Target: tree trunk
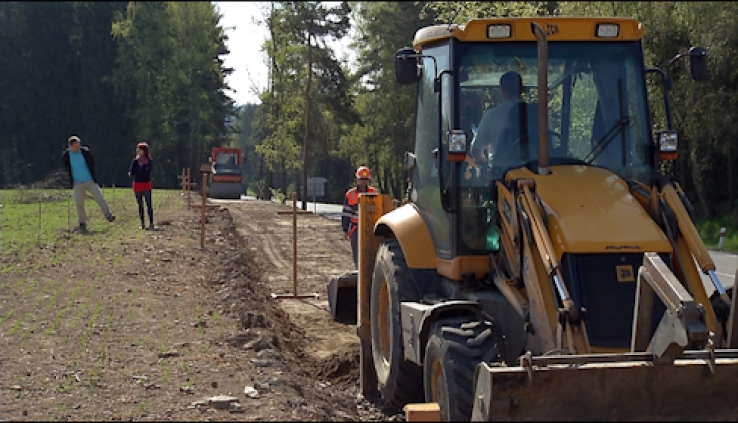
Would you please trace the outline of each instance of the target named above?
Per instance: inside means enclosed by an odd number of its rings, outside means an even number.
[[[281,181],[281,189],[284,194],[286,197],[291,199],[291,192],[288,192],[288,183],[287,176],[286,165],[284,157],[282,157],[280,161],[281,167],[280,177]]]
[[[307,182],[308,162],[310,122],[311,114],[311,100],[310,96],[312,73],[312,55],[311,40],[312,34],[308,33],[307,41],[308,47],[308,75],[307,84],[305,92],[305,104],[306,108],[305,113],[305,130],[303,152],[303,165],[301,195],[301,210],[307,210]]]
[[[728,198],[729,210],[734,210],[735,206],[734,201],[733,179],[732,152],[732,131],[728,131],[728,139],[726,144],[727,148],[727,162],[728,184]]]
[[[704,177],[704,172],[701,167],[701,161],[698,159],[699,155],[705,153],[695,149],[690,152],[690,174],[698,200],[698,207],[704,217],[709,219],[711,216],[711,210],[708,206],[709,199],[705,188]]]

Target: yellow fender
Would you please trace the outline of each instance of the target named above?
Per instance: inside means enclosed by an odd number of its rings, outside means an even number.
[[[385,214],[377,221],[374,227],[374,234],[386,237],[393,233],[400,245],[405,256],[406,262],[409,268],[420,269],[436,269],[436,258],[434,245],[427,227],[414,205],[408,203]]]

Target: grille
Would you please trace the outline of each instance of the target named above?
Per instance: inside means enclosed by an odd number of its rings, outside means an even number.
[[[638,268],[643,264],[643,254],[576,254],[563,256],[562,265],[562,272],[569,290],[576,303],[587,309],[586,321],[589,340],[592,346],[629,348],[630,347]],[[653,317],[650,334],[653,334],[665,310],[664,304],[655,295],[653,303]],[[668,254],[660,254],[666,264],[671,270],[671,262]]]

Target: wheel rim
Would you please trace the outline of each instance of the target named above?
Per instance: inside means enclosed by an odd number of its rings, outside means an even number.
[[[382,280],[380,287],[377,322],[378,323],[380,347],[381,355],[385,365],[389,365],[391,346],[390,320],[391,316],[389,311],[390,303],[388,287],[386,280]]]
[[[434,360],[433,364],[431,368],[431,377],[430,382],[432,398],[433,402],[438,402],[438,390],[439,380],[442,376],[442,368],[439,360]]]
[[[433,360],[430,377],[431,378],[430,383],[431,389],[432,401],[439,404],[441,415],[441,421],[448,421],[447,410],[447,395],[442,365],[440,360],[437,358]]]

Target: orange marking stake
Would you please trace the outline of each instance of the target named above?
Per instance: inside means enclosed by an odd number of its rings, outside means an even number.
[[[300,214],[312,213],[308,211],[297,210],[296,205],[297,194],[293,191],[292,198],[293,207],[291,212],[278,212],[278,214],[293,214],[293,294],[278,294],[272,293],[271,295],[273,299],[292,298],[320,298],[318,293],[298,295],[297,290],[297,215]]]

